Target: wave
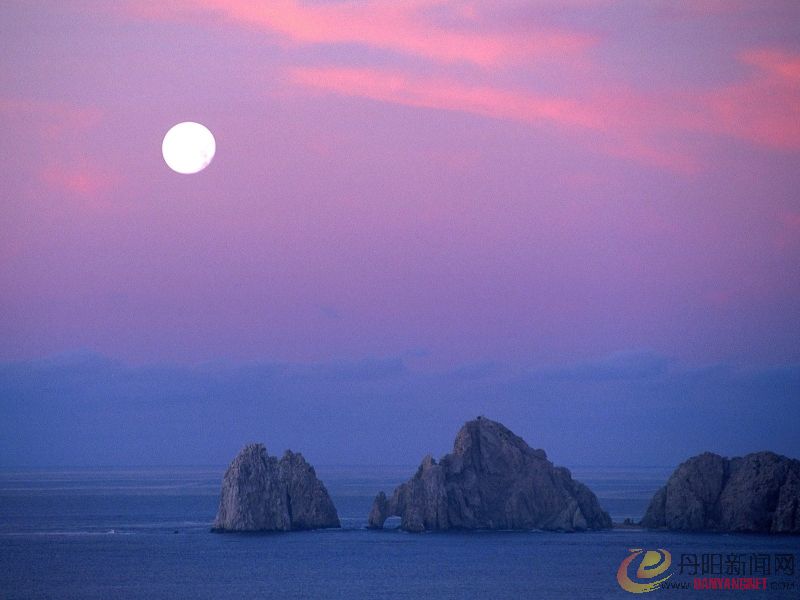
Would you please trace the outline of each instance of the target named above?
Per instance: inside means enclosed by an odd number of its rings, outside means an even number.
[[[135,535],[135,532],[117,530],[115,529],[103,530],[105,531],[89,530],[59,531],[58,530],[50,531],[28,531],[6,532],[1,532],[0,537],[9,537],[48,536],[99,536],[122,535]]]

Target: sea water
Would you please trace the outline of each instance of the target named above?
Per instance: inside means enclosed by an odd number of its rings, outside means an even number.
[[[800,555],[800,536],[682,534],[629,529],[582,533],[530,532],[466,532],[411,534],[394,529],[366,530],[366,519],[376,491],[390,491],[415,472],[414,466],[355,467],[317,467],[317,471],[333,496],[343,527],[338,530],[268,534],[211,534],[224,467],[27,470],[0,470],[0,598],[339,598],[343,599],[386,598],[633,598],[617,582],[617,570],[631,548],[667,549],[673,558],[671,588],[655,590],[652,597],[697,598],[800,598],[800,577],[788,573],[784,557],[781,572],[776,574],[775,556]],[[591,487],[616,522],[640,519],[653,492],[667,479],[671,468],[584,468],[573,468],[573,476]],[[713,571],[717,562],[739,555],[745,568],[761,556],[760,575],[768,590],[709,591],[693,589],[692,561],[697,560],[697,576],[721,577]],[[768,577],[764,572],[763,556],[770,557]],[[701,573],[704,559],[709,572]]]

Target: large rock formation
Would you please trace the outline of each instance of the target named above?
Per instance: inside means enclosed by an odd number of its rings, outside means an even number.
[[[388,516],[401,516],[401,529],[409,531],[460,529],[542,529],[571,531],[612,527],[609,515],[601,509],[595,496],[585,485],[573,480],[567,468],[553,466],[543,450],[531,449],[526,442],[499,423],[479,417],[463,426],[456,437],[452,454],[445,455],[438,463],[429,455],[424,458],[415,475],[406,483],[399,486],[389,499],[382,491],[376,496],[369,518],[369,528],[382,528]]]
[[[223,479],[219,508],[213,527],[213,531],[282,531],[336,527],[340,526],[338,515],[325,487],[317,477],[314,468],[307,463],[301,454],[287,450],[281,459],[269,456],[263,444],[248,444],[235,458],[227,470]]]
[[[655,494],[641,523],[644,527],[688,531],[759,532],[768,533],[800,533],[800,461],[770,452],[760,452],[730,459],[711,453],[706,453],[690,458],[675,470],[664,487]]]

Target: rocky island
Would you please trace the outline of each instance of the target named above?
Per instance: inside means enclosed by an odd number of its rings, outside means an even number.
[[[687,531],[751,532],[768,533],[800,533],[800,461],[770,452],[760,452],[730,459],[708,452],[691,458],[682,464],[673,472],[666,485],[655,494],[641,523],[643,527]]]
[[[248,444],[234,459],[224,475],[218,512],[213,527],[215,532],[238,531],[283,531],[338,527],[340,523],[335,507],[323,483],[317,478],[314,468],[306,462],[302,455],[288,450],[281,459],[269,456],[263,444]]]
[[[537,529],[570,531],[611,528],[610,516],[602,510],[595,495],[584,485],[572,479],[569,469],[552,465],[543,450],[532,448],[523,440],[500,423],[481,417],[464,424],[456,437],[453,452],[442,457],[438,463],[429,455],[424,458],[415,475],[407,482],[399,486],[389,499],[382,491],[375,498],[368,522],[369,528],[382,528],[388,516],[400,516],[402,529],[413,532],[456,529]]]

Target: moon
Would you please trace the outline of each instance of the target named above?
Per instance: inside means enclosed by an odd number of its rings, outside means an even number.
[[[192,174],[200,172],[210,164],[215,154],[216,146],[215,138],[209,129],[200,123],[187,121],[176,124],[167,131],[162,143],[162,154],[167,165],[174,171],[181,174]]]

